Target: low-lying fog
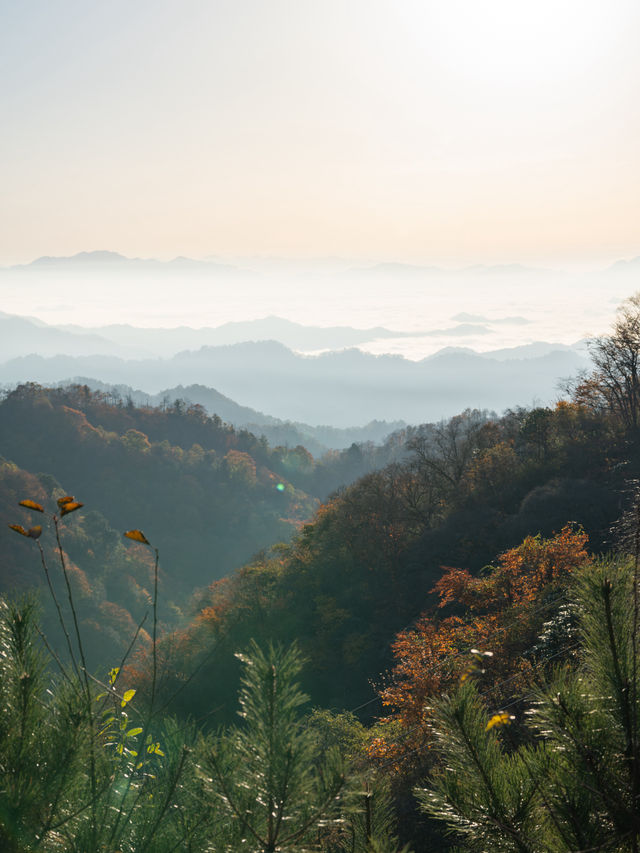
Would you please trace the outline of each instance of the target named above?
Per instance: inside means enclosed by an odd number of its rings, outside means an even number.
[[[3,312],[35,317],[49,324],[95,327],[118,323],[142,327],[214,327],[232,321],[246,321],[274,315],[307,325],[323,326],[382,327],[403,333],[397,337],[385,336],[357,343],[360,348],[372,353],[395,353],[416,360],[449,346],[466,347],[483,352],[541,341],[568,344],[608,330],[619,302],[635,291],[637,279],[624,264],[602,272],[572,273],[509,266],[451,271],[397,264],[360,265],[337,262],[329,268],[321,263],[292,268],[284,264],[250,269],[240,264],[206,264],[189,261],[170,264],[117,260],[110,263],[76,262],[39,263],[0,271]],[[297,348],[307,352],[325,348],[310,343]]]

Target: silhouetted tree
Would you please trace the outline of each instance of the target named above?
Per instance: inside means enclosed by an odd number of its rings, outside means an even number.
[[[606,409],[619,418],[627,430],[636,431],[640,425],[640,292],[624,301],[618,310],[617,318],[610,334],[594,338],[590,341],[589,350],[596,369],[591,375],[581,378],[572,389],[574,397],[578,402],[584,402],[595,408]]]

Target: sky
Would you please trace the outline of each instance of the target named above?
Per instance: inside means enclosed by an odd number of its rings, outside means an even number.
[[[39,256],[107,249],[142,257],[335,257],[429,263],[452,267],[476,263],[520,263],[586,270],[640,254],[640,108],[640,4],[635,0],[171,0],[25,0],[0,2],[0,266],[28,262]]]

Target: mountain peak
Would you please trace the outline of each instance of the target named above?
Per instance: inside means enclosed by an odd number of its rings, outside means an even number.
[[[116,252],[105,250],[96,250],[94,251],[83,251],[71,256],[43,256],[24,266],[32,267],[35,266],[52,266],[72,263],[73,264],[96,264],[100,265],[104,264],[121,263],[131,260]]]

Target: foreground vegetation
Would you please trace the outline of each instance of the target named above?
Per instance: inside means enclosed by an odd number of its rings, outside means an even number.
[[[233,851],[398,851],[392,791],[397,790],[407,757],[421,777],[414,793],[424,812],[446,824],[466,850],[520,851],[637,850],[640,840],[639,557],[589,561],[584,533],[567,528],[553,540],[527,540],[481,580],[451,569],[438,586],[442,604],[464,603],[470,617],[452,616],[400,638],[402,671],[384,697],[397,713],[368,731],[350,715],[301,711],[307,699],[297,682],[303,664],[297,648],[251,646],[239,656],[244,670],[239,698],[241,724],[211,732],[195,721],[166,716],[167,704],[158,694],[157,584],[151,606],[147,691],[132,686],[125,658],[102,680],[89,673],[63,549],[59,545],[57,570],[65,580],[67,601],[63,604],[50,587],[69,653],[64,660],[54,652],[39,627],[32,602],[0,603],[0,766],[0,842],[6,851]],[[22,505],[49,518],[59,542],[61,517],[80,510],[82,504],[65,495],[51,514],[30,498]],[[47,577],[52,574],[39,543],[43,525],[13,525],[14,531],[37,545]],[[535,638],[532,631],[559,596],[567,603]],[[129,530],[124,536],[150,548],[142,531]],[[481,648],[460,650],[474,636]]]
[[[382,782],[359,795],[363,784],[354,768],[349,771],[337,745],[321,746],[320,730],[301,718],[301,707],[308,701],[295,682],[302,666],[299,651],[270,646],[265,652],[254,644],[241,657],[245,672],[239,698],[242,725],[208,735],[189,721],[181,723],[167,716],[156,695],[157,651],[157,583],[152,603],[153,621],[150,640],[150,696],[139,700],[136,688],[127,686],[123,668],[127,657],[102,681],[89,673],[64,551],[59,545],[57,569],[65,580],[67,600],[64,606],[51,586],[50,590],[68,647],[65,662],[54,652],[39,627],[32,602],[0,603],[0,764],[4,776],[0,790],[0,841],[3,850],[19,853],[32,850],[117,851],[230,850],[395,850],[389,805]],[[60,519],[83,505],[66,495],[52,514],[30,498],[21,502],[26,508],[49,517],[59,542]],[[46,577],[52,573],[39,542],[43,525],[12,525],[13,531],[37,543]],[[140,530],[125,533],[129,540],[150,545]],[[365,795],[367,820],[361,820]]]

